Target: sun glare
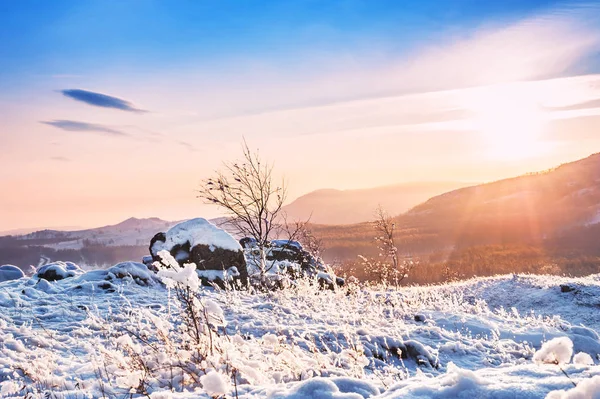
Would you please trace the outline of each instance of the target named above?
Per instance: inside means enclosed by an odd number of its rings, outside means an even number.
[[[486,155],[492,158],[503,160],[513,160],[526,158],[538,154],[543,147],[539,140],[546,121],[546,114],[535,97],[535,93],[527,89],[527,87],[506,86],[483,89],[470,99],[468,107],[473,111],[473,128],[481,134]]]

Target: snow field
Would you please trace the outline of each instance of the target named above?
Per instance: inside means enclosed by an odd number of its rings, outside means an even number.
[[[50,283],[33,277],[0,283],[0,397],[99,397],[206,398],[214,397],[269,398],[597,398],[600,390],[600,343],[597,332],[600,327],[600,275],[577,279],[543,276],[501,276],[439,286],[402,288],[398,291],[381,287],[348,287],[334,291],[321,291],[306,281],[300,281],[295,289],[258,293],[196,288],[194,275],[182,268],[169,275],[160,271],[158,277],[134,262],[105,271],[94,271]],[[196,338],[189,333],[194,330],[178,296],[178,284],[199,289],[201,294],[189,296],[199,326]],[[575,288],[572,292],[562,293],[559,284],[570,284]]]

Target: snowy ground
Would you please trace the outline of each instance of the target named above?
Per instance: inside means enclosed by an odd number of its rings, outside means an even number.
[[[439,286],[389,289],[379,287],[329,292],[302,285],[298,289],[268,293],[226,292],[203,288],[202,304],[214,320],[216,334],[210,335],[212,352],[198,368],[200,381],[187,381],[171,368],[161,368],[161,364],[172,364],[172,356],[184,357],[193,352],[157,346],[169,340],[158,338],[176,333],[178,313],[173,294],[153,277],[126,267],[136,278],[127,277],[127,273],[96,271],[55,282],[28,278],[0,283],[0,397],[147,397],[138,389],[144,380],[144,390],[152,398],[242,397],[247,398],[529,398],[600,398],[600,275],[577,279],[546,276],[501,276]],[[398,350],[409,352],[405,360],[398,356]],[[561,292],[560,284],[569,286],[570,292]]]

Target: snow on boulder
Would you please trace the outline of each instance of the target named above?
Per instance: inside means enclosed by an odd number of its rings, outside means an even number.
[[[308,251],[304,250],[301,244],[297,241],[291,240],[278,239],[270,241],[270,246],[266,252],[266,259],[269,261],[288,261],[298,264],[302,270],[310,275],[314,274],[318,270],[322,270],[322,265],[319,259],[317,259],[311,255]]]
[[[134,262],[123,262],[113,266],[106,270],[107,274],[106,280],[110,281],[116,279],[131,279],[139,285],[146,286],[153,285],[154,281],[158,281],[155,275],[149,270],[145,264]]]
[[[406,348],[406,352],[401,354],[402,358],[412,359],[419,365],[423,365],[430,366],[437,369],[439,367],[439,363],[437,357],[433,355],[427,347],[421,343],[414,340],[408,340],[404,342]]]
[[[152,265],[154,261],[153,257],[149,255],[147,255],[142,257],[142,261],[141,263],[145,264],[148,268],[152,268]]]
[[[80,267],[74,263],[70,262],[63,262],[59,261],[44,265],[38,268],[35,275],[39,278],[49,281],[56,281],[76,276],[77,275],[83,273]]]
[[[149,250],[154,261],[161,261],[159,252],[166,249],[177,261],[182,266],[187,263],[194,263],[198,271],[202,272],[209,271],[223,271],[236,270],[232,277],[236,280],[241,280],[243,285],[247,284],[248,274],[243,251],[239,242],[228,233],[203,218],[196,218],[177,224],[165,233],[158,233],[152,238]]]
[[[2,265],[4,266],[0,266],[0,282],[8,281],[13,280],[19,279],[25,276],[24,272],[18,267],[13,265]]]
[[[273,281],[276,286],[280,286],[283,281],[295,280],[302,277],[316,277],[321,288],[334,289],[336,285],[341,286],[345,284],[344,280],[331,275],[327,273],[327,268],[321,259],[306,251],[298,241],[286,239],[275,239],[270,241],[264,249],[265,260],[266,260],[267,277]],[[239,241],[241,245],[245,250],[247,264],[250,275],[254,277],[261,275],[261,252],[255,239],[251,237],[244,237]]]
[[[118,290],[118,285],[129,285],[152,286],[159,281],[158,277],[143,264],[135,262],[123,262],[106,269],[91,270],[77,276],[72,282],[72,289],[76,291],[83,290],[93,292],[100,290],[108,292],[114,292]]]

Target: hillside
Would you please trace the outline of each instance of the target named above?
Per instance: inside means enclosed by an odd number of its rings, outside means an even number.
[[[333,225],[352,224],[372,220],[376,208],[379,204],[392,215],[397,215],[406,211],[432,197],[471,184],[458,182],[415,182],[375,188],[348,190],[324,189],[314,191],[300,197],[284,207],[289,220],[306,220],[310,217],[312,223]]]
[[[517,242],[539,242],[558,234],[567,234],[572,230],[594,225],[600,223],[600,154],[595,154],[587,158],[560,166],[545,172],[532,174],[481,185],[459,189],[430,199],[414,208],[397,219],[401,225],[414,228],[423,228],[435,230],[445,237],[452,245],[461,246],[479,244],[499,244]]]

